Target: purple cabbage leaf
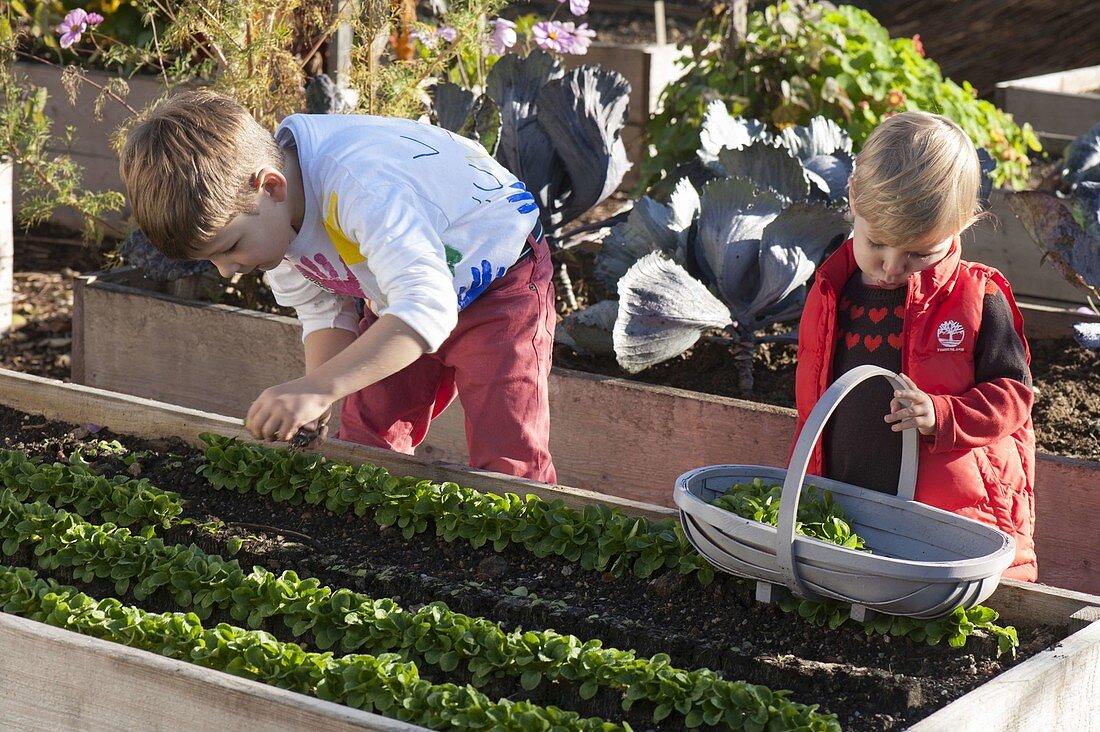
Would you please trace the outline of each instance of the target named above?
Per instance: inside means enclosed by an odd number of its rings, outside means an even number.
[[[619,186],[629,166],[621,134],[626,125],[630,85],[619,73],[585,65],[566,73],[559,62],[546,52],[536,49],[524,58],[507,53],[494,65],[487,78],[487,95],[499,108],[501,120],[500,142],[494,157],[522,181],[540,204],[540,219],[549,237],[558,237],[568,223],[605,199]]]
[[[1049,261],[1071,284],[1089,291],[1094,296],[1100,298],[1100,183],[1084,181],[1077,184],[1068,198],[1043,191],[1022,191],[1008,194],[1008,203],[1032,239],[1043,253],[1043,259]]]
[[[1067,147],[1065,151],[1062,173],[1063,180],[1072,186],[1086,182],[1100,183],[1100,123],[1096,123],[1089,131],[1073,140]]]
[[[618,312],[614,327],[613,340],[617,361],[626,372],[635,373],[679,355],[696,343],[701,335],[709,331],[732,326],[729,309],[700,282],[664,253],[656,251],[639,260],[618,282],[619,299]]]
[[[118,252],[126,264],[136,267],[148,278],[156,282],[170,282],[215,271],[214,265],[207,260],[177,260],[169,259],[159,252],[139,229],[135,229],[120,245]]]

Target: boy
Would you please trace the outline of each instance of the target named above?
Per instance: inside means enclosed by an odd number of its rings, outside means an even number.
[[[119,167],[139,226],[155,247],[169,258],[208,258],[224,277],[263,269],[279,304],[295,308],[303,329],[307,373],[299,379],[264,390],[250,408],[245,424],[256,439],[292,439],[301,428],[324,430],[332,404],[343,398],[340,437],[408,453],[425,437],[430,422],[459,394],[465,411],[471,465],[547,482],[556,481],[548,449],[549,415],[547,388],[555,313],[549,254],[532,195],[477,144],[435,127],[405,120],[353,115],[290,115],[272,136],[237,102],[206,90],[178,94],[151,109],[127,134]],[[366,301],[362,319],[357,313],[356,299]]]
[[[870,380],[839,405],[814,453],[808,472],[880,491],[895,493],[901,458],[901,429],[916,428],[921,433],[916,500],[998,527],[1016,539],[1016,558],[1004,576],[1033,581],[1038,577],[1034,545],[1034,436],[1030,414],[1033,398],[1022,319],[1006,279],[993,268],[961,260],[961,235],[979,216],[980,167],[974,147],[958,125],[937,115],[907,111],[887,119],[870,136],[857,158],[849,193],[854,221],[853,236],[819,268],[801,319],[796,380],[799,428],[833,378],[860,364],[874,364],[903,374],[909,388],[892,392],[886,380]]]

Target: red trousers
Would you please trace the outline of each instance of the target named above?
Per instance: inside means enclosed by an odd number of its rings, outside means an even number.
[[[475,467],[555,484],[556,474],[549,451],[548,376],[551,362],[555,316],[551,258],[544,238],[533,244],[534,253],[514,265],[459,315],[456,328],[436,352],[424,355],[405,369],[344,399],[339,438],[409,454],[425,438],[430,424],[458,395],[464,411],[470,464]],[[378,318],[368,309],[358,328],[361,334]]]

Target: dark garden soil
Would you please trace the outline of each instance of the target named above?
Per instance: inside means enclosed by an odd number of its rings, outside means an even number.
[[[904,638],[869,637],[851,622],[832,632],[754,601],[752,586],[723,575],[707,588],[672,571],[645,580],[592,572],[557,557],[538,558],[515,546],[500,553],[434,538],[432,530],[407,540],[395,529],[381,529],[369,519],[331,513],[320,507],[278,505],[264,496],[213,491],[195,471],[203,463],[201,452],[177,442],[151,442],[55,423],[0,407],[1,446],[52,460],[64,460],[79,447],[98,472],[146,477],[156,486],[183,494],[186,516],[220,527],[212,534],[187,527],[170,530],[166,540],[199,545],[204,551],[226,555],[227,538],[240,537],[244,545],[237,557],[243,566],[261,565],[276,573],[289,568],[333,586],[349,587],[374,597],[395,597],[407,609],[440,599],[458,612],[492,619],[506,628],[552,629],[586,639],[601,638],[606,646],[635,650],[644,657],[663,651],[681,668],[709,667],[728,677],[793,691],[793,699],[837,713],[845,730],[900,730],[1011,666],[1058,641],[1066,629],[1019,627],[1021,647],[1017,661],[995,658],[995,641],[972,637],[964,649],[916,644]],[[489,695],[527,698],[611,719],[625,719],[640,730],[654,729],[647,707],[637,706],[624,716],[615,695],[604,693],[585,703],[575,698],[572,690],[545,683],[530,695],[506,679],[493,682]],[[137,460],[126,466],[119,454],[96,448],[97,441],[119,439]],[[150,611],[174,610],[170,597],[156,595],[139,604]],[[263,628],[287,641],[293,640],[280,623]],[[86,587],[92,595],[114,595],[112,585]],[[427,679],[439,674],[430,668],[420,670]],[[677,729],[679,724],[665,721],[659,729]]]

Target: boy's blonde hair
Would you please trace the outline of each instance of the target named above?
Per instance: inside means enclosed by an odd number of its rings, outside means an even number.
[[[127,188],[134,216],[142,232],[163,255],[178,260],[200,255],[212,239],[238,214],[257,214],[255,190],[251,176],[265,165],[283,170],[284,155],[270,132],[261,126],[242,105],[227,97],[210,91],[201,90],[177,94],[151,107],[127,133],[120,155],[120,175]]]
[[[903,112],[886,119],[872,133],[857,156],[851,183],[851,203],[853,211],[867,222],[884,245],[897,246],[928,235],[947,237],[962,232],[981,216],[979,197],[981,180],[980,164],[974,145],[958,125],[942,116],[923,112]]]

